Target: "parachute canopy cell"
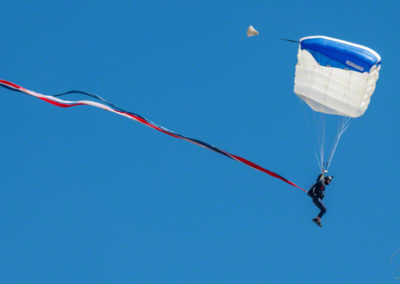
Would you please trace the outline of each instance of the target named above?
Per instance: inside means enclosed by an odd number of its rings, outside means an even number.
[[[367,47],[337,39],[323,36],[311,36],[300,39],[300,44],[297,57],[298,61],[296,67],[294,93],[315,111],[330,114],[351,117],[358,117],[364,114],[369,104],[371,95],[373,94],[379,75],[381,60],[379,54]]]

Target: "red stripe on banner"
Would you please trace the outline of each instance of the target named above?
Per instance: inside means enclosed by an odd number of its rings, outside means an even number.
[[[0,80],[0,84],[1,83],[10,87],[12,87],[18,89],[23,89],[23,88],[15,84],[4,80]]]
[[[307,192],[306,190],[302,188],[290,181],[277,174],[262,167],[254,163],[239,156],[233,155],[231,154],[234,158],[247,165],[265,173],[281,180],[291,185],[300,189],[305,192]]]
[[[37,97],[40,99],[56,106],[65,108],[70,107],[81,105],[87,105],[83,103],[68,104],[57,102],[50,99]]]

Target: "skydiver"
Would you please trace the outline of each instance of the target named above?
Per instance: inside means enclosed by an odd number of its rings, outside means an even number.
[[[322,202],[322,200],[324,197],[325,185],[329,185],[331,182],[333,178],[333,176],[324,176],[327,171],[325,170],[320,174],[319,174],[317,178],[317,182],[312,186],[308,192],[308,194],[312,199],[313,203],[320,209],[320,213],[313,219],[311,220],[319,226],[322,227],[321,219],[323,215],[327,212],[326,208]]]

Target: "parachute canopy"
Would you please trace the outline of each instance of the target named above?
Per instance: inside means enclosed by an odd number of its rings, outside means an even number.
[[[330,114],[352,117],[358,117],[364,114],[369,104],[371,96],[375,89],[379,74],[381,59],[378,53],[367,47],[337,39],[323,36],[311,36],[300,39],[298,54],[298,61],[296,67],[294,93],[315,111]]]

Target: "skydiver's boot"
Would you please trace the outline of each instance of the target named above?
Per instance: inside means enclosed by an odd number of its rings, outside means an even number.
[[[311,220],[319,226],[322,227],[321,220],[321,218],[319,217],[317,217]]]

